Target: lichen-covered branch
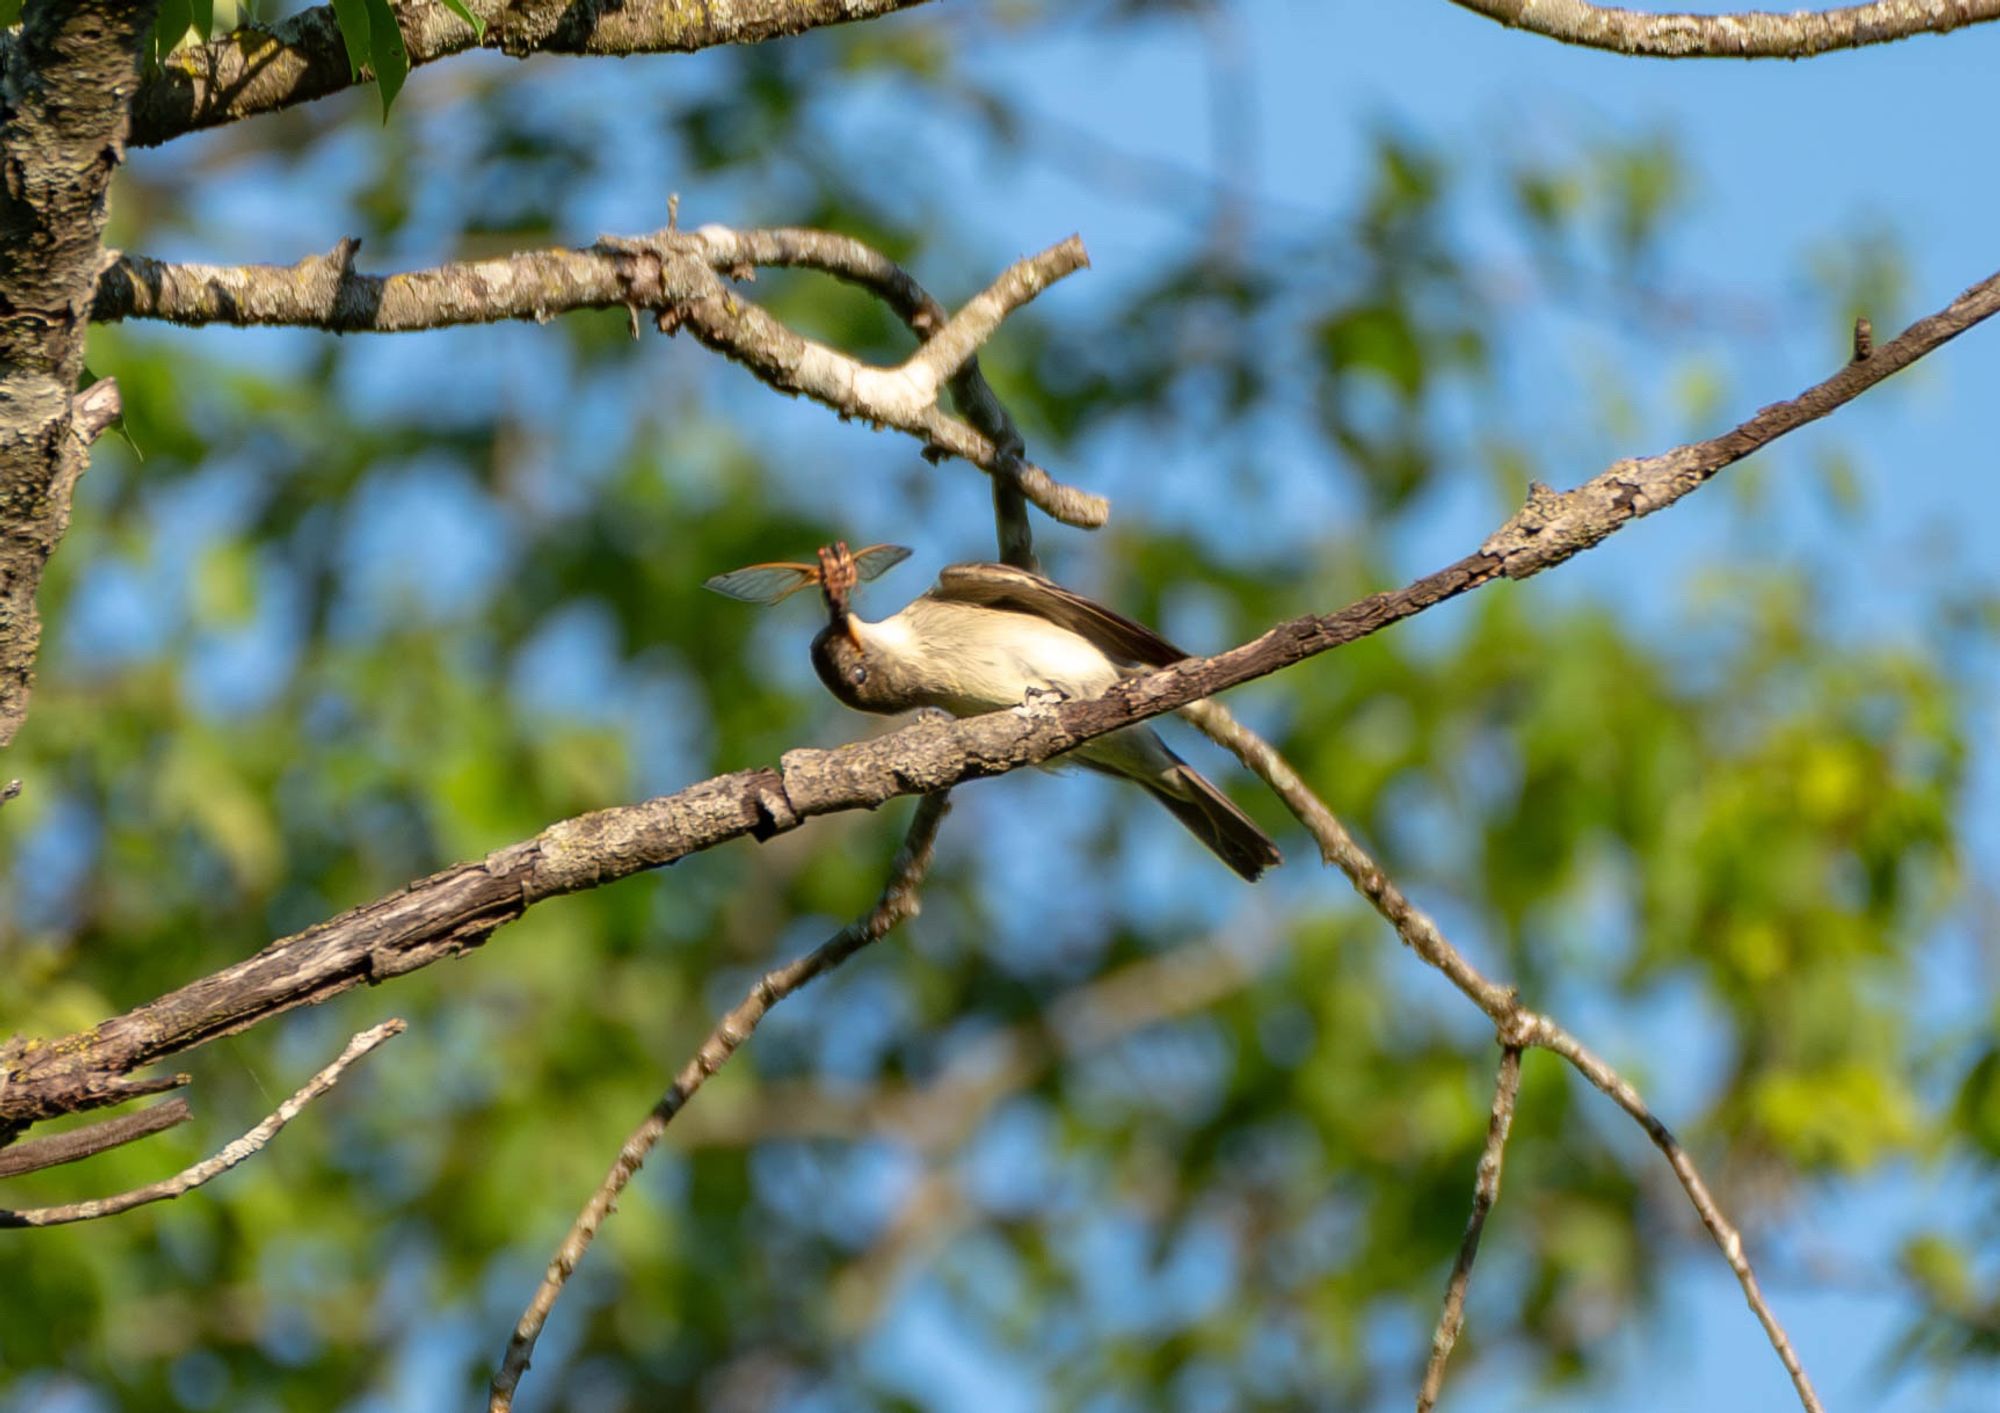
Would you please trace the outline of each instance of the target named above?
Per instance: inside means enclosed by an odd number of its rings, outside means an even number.
[[[1598,4],[1585,0],[1452,0],[1460,6],[1511,27],[1517,27],[1560,42],[1636,56],[1674,58],[1800,59],[1932,33],[1943,34],[1959,27],[2000,18],[2000,0],[1878,0],[1821,11],[1802,10],[1786,13],[1751,10],[1729,13],[1659,13]]]
[[[723,276],[762,263],[744,259],[764,234],[711,226],[689,233],[671,228],[638,238],[604,238],[591,247],[535,251],[390,275],[362,274],[354,268],[357,241],[290,266],[173,264],[123,254],[105,271],[92,317],[104,321],[143,317],[190,325],[301,326],[342,333],[401,332],[513,320],[543,320],[575,310],[617,308],[651,312],[666,331],[683,327],[781,392],[809,396],[844,416],[895,428],[921,439],[928,454],[947,454],[967,460],[1063,523],[1094,529],[1109,515],[1104,499],[1064,485],[1020,458],[1011,423],[978,395],[971,355],[1011,311],[1088,262],[1082,242],[1075,236],[1011,266],[897,368],[876,368],[798,334],[731,288]],[[947,413],[937,403],[947,383],[970,388],[977,426]],[[927,302],[914,315],[930,322]],[[998,441],[980,426],[1003,432]]]
[[[125,149],[126,100],[139,78],[141,37],[152,20],[157,0],[70,0],[28,6],[19,30],[0,43],[0,252],[0,748],[11,742],[26,716],[40,634],[37,597],[45,566],[67,527],[74,484],[86,467],[98,401],[80,418],[78,393],[89,314],[100,268],[106,190]]]
[[[405,1021],[394,1018],[355,1036],[340,1055],[251,1130],[213,1155],[172,1177],[110,1197],[50,1207],[14,1210],[0,1209],[0,1228],[43,1227],[92,1220],[121,1213],[143,1205],[182,1196],[252,1157],[310,1103],[331,1089],[354,1062],[405,1029]]]
[[[622,1147],[614,1163],[566,1235],[514,1331],[491,1387],[489,1413],[509,1413],[517,1385],[529,1366],[540,1333],[562,1291],[621,1194],[672,1121],[693,1095],[744,1043],[773,1006],[883,936],[920,910],[919,890],[933,859],[936,834],[949,807],[946,793],[927,795],[919,804],[885,886],[871,910],[806,955],[764,974],[740,1003],[723,1017]]]
[[[791,267],[817,270],[867,290],[880,298],[922,339],[928,340],[947,325],[948,313],[907,272],[879,252],[852,237],[828,232],[789,228],[723,233],[713,226],[703,230],[711,250],[719,256],[725,248],[732,256],[731,267]],[[950,384],[956,411],[997,448],[993,485],[999,561],[1038,573],[1023,484],[1046,475],[1025,460],[1025,442],[1019,430],[979,370],[977,357],[967,359]]]
[[[412,68],[483,46],[521,59],[536,53],[610,56],[693,51],[724,45],[760,42],[830,25],[872,19],[921,4],[926,0],[714,0],[697,6],[666,0],[467,0],[468,7],[486,23],[484,39],[437,0],[403,0],[395,7]],[[244,26],[211,42],[179,50],[140,86],[133,105],[133,145],[154,146],[181,135],[309,101],[346,89],[355,83],[331,6],[317,6],[265,27]]]

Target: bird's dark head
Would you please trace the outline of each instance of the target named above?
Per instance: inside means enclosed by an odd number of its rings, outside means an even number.
[[[850,616],[842,614],[819,631],[811,643],[811,657],[815,670],[828,690],[846,705],[855,709],[879,711],[886,709],[875,704],[870,657],[856,632]]]

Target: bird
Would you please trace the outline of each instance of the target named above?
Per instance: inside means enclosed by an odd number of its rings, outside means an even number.
[[[932,588],[894,615],[872,623],[852,612],[849,595],[860,582],[874,579],[911,554],[903,545],[876,545],[852,552],[843,541],[820,549],[817,564],[769,561],[708,578],[705,588],[745,602],[771,605],[815,583],[821,590],[829,620],[811,642],[811,659],[820,679],[838,700],[857,710],[890,716],[930,706],[963,718],[1019,706],[1038,698],[1085,699],[1099,696],[1123,677],[1183,660],[1189,655],[1150,629],[1028,570],[994,562],[947,565]],[[1220,790],[1172,751],[1150,725],[1134,724],[1090,740],[1062,757],[1095,771],[1134,782],[1153,797],[1227,866],[1249,882],[1283,860],[1274,842]]]

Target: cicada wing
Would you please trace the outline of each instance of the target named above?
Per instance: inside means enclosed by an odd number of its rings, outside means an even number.
[[[802,589],[820,582],[818,566],[786,562],[755,564],[713,576],[704,581],[703,587],[719,594],[752,604],[773,605]]]
[[[913,551],[908,547],[892,544],[878,544],[853,553],[853,559],[858,579],[864,582],[873,580],[909,557]]]

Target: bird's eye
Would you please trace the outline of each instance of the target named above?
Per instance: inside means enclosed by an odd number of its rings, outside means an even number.
[[[851,683],[855,685],[861,685],[867,680],[868,674],[867,667],[863,664],[858,663],[849,669],[848,676]]]

